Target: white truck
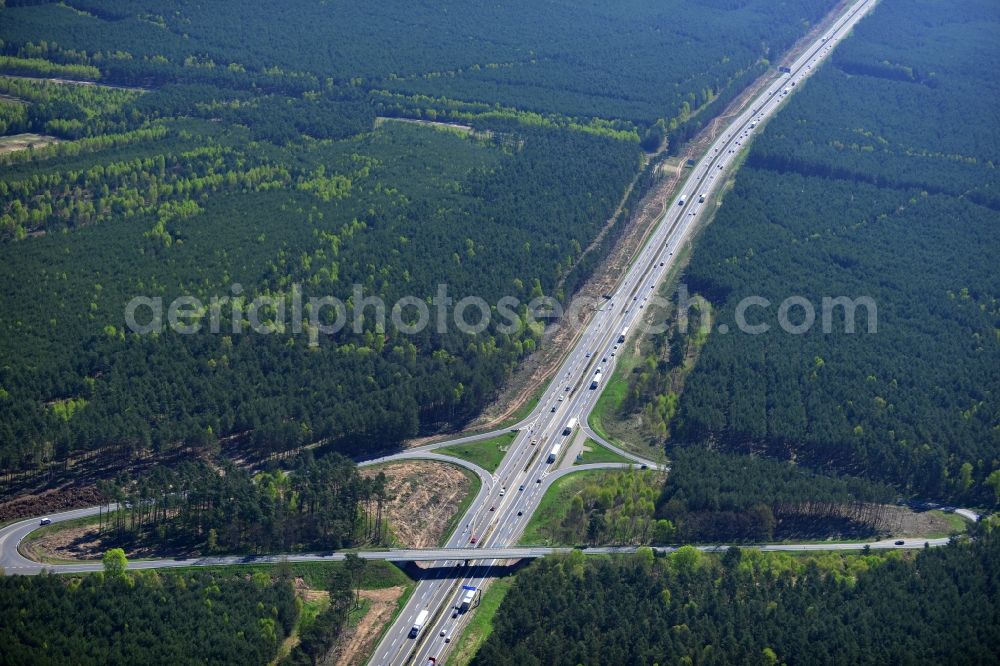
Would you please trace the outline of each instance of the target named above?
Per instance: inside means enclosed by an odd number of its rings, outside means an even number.
[[[678,205],[682,207],[685,205],[686,201],[686,196],[683,195],[679,198]]]
[[[618,338],[617,342],[620,343],[624,343],[627,335],[628,330],[627,327],[623,328]]]
[[[463,613],[467,612],[471,607],[475,598],[476,592],[476,588],[471,586],[463,586],[464,593],[459,606],[459,611]]]
[[[550,450],[547,459],[547,463],[550,464],[554,463],[558,457],[561,449],[561,444],[556,442]]]
[[[425,624],[429,615],[429,611],[425,609],[419,612],[409,633],[409,638],[416,638],[419,633]]]
[[[602,378],[602,373],[600,368],[598,368],[593,377],[590,387],[591,391],[597,389],[599,385]]]
[[[569,435],[576,426],[577,424],[577,418],[572,416],[567,423],[563,431],[563,435]]]

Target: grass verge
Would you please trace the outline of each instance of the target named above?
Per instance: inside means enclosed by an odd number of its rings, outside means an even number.
[[[335,562],[283,562],[271,564],[246,564],[192,567],[177,567],[159,571],[163,575],[200,571],[237,576],[249,576],[255,573],[266,573],[270,575],[280,575],[283,568],[292,578],[301,578],[308,587],[314,589],[325,589],[331,576],[346,565],[343,561]],[[397,586],[413,587],[414,581],[400,569],[391,563],[377,560],[368,560],[359,585],[361,589],[380,589]],[[77,573],[64,575],[77,576],[82,575]]]
[[[561,524],[570,506],[571,498],[578,492],[580,487],[589,475],[596,475],[614,473],[603,470],[585,470],[560,477],[550,485],[519,540],[519,545],[550,545],[546,534],[552,531],[551,526]]]
[[[490,472],[495,471],[498,467],[511,443],[518,434],[511,432],[486,440],[450,446],[434,449],[435,453],[454,456],[473,463]]]
[[[574,462],[575,465],[582,465],[596,463],[631,463],[633,461],[609,449],[592,439],[588,438],[584,445],[584,450]]]
[[[618,411],[628,392],[629,384],[628,378],[638,362],[639,358],[635,354],[625,352],[626,347],[623,345],[610,380],[607,383],[588,419],[589,426],[603,438],[609,441],[614,441],[619,445],[623,444],[609,434],[606,424],[614,420]],[[631,450],[636,446],[622,446]]]

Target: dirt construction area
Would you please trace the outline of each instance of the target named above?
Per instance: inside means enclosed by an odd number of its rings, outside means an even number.
[[[400,598],[404,591],[404,587],[399,586],[382,589],[370,590],[360,590],[360,597],[368,602],[368,610],[356,625],[346,630],[344,635],[338,641],[338,646],[326,655],[322,663],[326,666],[360,665],[365,663],[368,656],[372,653],[384,627],[389,623],[396,609]]]
[[[463,470],[450,464],[430,461],[407,461],[381,466],[376,469],[362,469],[361,474],[371,477],[381,471],[387,475],[387,490],[391,499],[387,508],[388,521],[395,545],[400,547],[415,548],[435,547],[440,544],[453,517],[467,495],[472,489],[472,482]]]

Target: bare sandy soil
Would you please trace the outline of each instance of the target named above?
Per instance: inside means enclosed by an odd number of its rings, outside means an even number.
[[[396,609],[399,600],[404,591],[402,586],[373,590],[362,590],[359,595],[370,603],[368,611],[358,624],[347,630],[338,642],[338,647],[325,656],[322,664],[329,666],[364,664],[368,657],[374,650],[375,644],[381,635],[383,629],[391,619]]]
[[[109,546],[101,540],[98,525],[75,526],[58,529],[32,540],[26,541],[20,546],[27,556],[37,560],[100,560],[104,552]],[[162,549],[147,545],[131,547],[123,544],[122,548],[129,559],[140,558],[153,558],[193,554],[171,550],[166,552]]]
[[[100,559],[101,550],[97,527],[73,527],[59,530],[22,544],[22,549],[29,558],[42,561],[51,559],[68,560],[96,560]],[[126,552],[127,557],[134,557],[134,553]]]
[[[5,521],[37,516],[87,506],[92,506],[100,503],[99,494],[94,486],[85,485],[80,487],[68,486],[51,489],[40,493],[28,494],[0,501],[0,521]]]
[[[887,510],[886,517],[880,527],[890,536],[897,537],[917,537],[942,534],[949,534],[951,530],[951,523],[944,515],[934,512],[915,512],[904,507],[892,507]]]
[[[60,142],[56,137],[30,133],[24,133],[15,135],[0,137],[0,154],[10,153],[28,149],[29,147],[40,148],[52,144]]]
[[[449,523],[462,501],[471,489],[471,482],[463,471],[450,464],[428,461],[406,461],[381,467],[377,470],[362,469],[361,473],[369,477],[382,470],[387,474],[389,495],[393,498],[387,508],[388,520],[396,546],[412,548],[436,547],[442,540]]]

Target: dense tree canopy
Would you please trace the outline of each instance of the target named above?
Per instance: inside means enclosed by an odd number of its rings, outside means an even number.
[[[64,3],[6,3],[0,33],[10,55],[99,69],[103,80],[147,85],[196,80],[226,86],[242,80],[269,89],[334,81],[365,90],[385,92],[404,100],[415,95],[427,98],[424,108],[436,113],[449,108],[443,98],[547,114],[627,120],[647,126],[662,118],[676,125],[719,97],[730,98],[771,58],[776,57],[834,4],[828,0],[791,0],[778,5],[766,0],[689,3],[677,0],[653,4],[632,0],[610,3],[519,0],[502,4],[450,0],[429,5],[393,0],[376,4],[346,1],[287,0],[253,7],[234,2],[184,3],[167,12],[160,4],[141,0],[69,0]]]
[[[0,577],[0,663],[21,666],[36,664],[172,664],[189,663],[220,664],[267,664],[276,656],[278,647],[294,625],[299,613],[290,580],[259,573],[251,577],[203,572],[167,574],[153,572],[108,578],[98,574],[77,578],[50,575]]]
[[[205,554],[225,552],[287,552],[297,550],[333,550],[365,543],[381,544],[386,532],[382,509],[387,498],[384,474],[363,479],[352,461],[336,454],[316,460],[308,453],[296,457],[287,473],[279,469],[252,475],[228,463],[221,471],[201,462],[183,462],[175,467],[160,466],[138,479],[121,475],[112,481],[97,484],[109,508],[99,521],[100,538],[105,546],[120,545],[130,548],[153,548],[158,552],[195,552]]]
[[[655,559],[649,554],[613,560],[599,560],[579,555],[538,561],[519,575],[493,622],[493,631],[473,661],[477,666],[509,664],[519,666],[597,664],[765,664],[786,663],[833,664],[938,663],[993,664],[1000,653],[1000,609],[996,592],[1000,579],[1000,539],[994,534],[975,542],[927,550],[915,555],[814,555],[805,557],[734,549],[722,556],[710,556],[686,546],[667,558]]]
[[[685,277],[689,289],[710,301],[712,330],[680,392],[674,369],[683,363],[691,341],[682,336],[661,340],[658,352],[632,383],[637,400],[631,405],[674,444],[715,442],[729,452],[769,455],[817,470],[892,482],[901,493],[992,504],[996,495],[986,480],[1000,465],[1000,304],[1000,280],[993,251],[1000,243],[1000,207],[996,205],[998,129],[993,101],[997,95],[996,6],[989,3],[884,2],[757,138],[716,219],[699,241]],[[789,333],[780,324],[781,305],[789,296],[805,299],[789,311],[788,324],[797,325],[816,315],[807,332]],[[747,324],[768,326],[763,334],[740,333],[737,308],[748,297],[766,298],[744,312]],[[853,332],[846,327],[847,307],[823,300],[870,298],[875,307],[857,306]]]
[[[307,332],[270,334],[132,335],[122,320],[133,297],[225,299],[221,315],[228,323],[237,296],[271,298],[291,309],[300,284],[305,298],[332,296],[344,302],[348,322],[364,309],[353,289],[391,305],[404,295],[427,303],[444,283],[453,301],[476,295],[495,308],[500,298],[568,297],[600,262],[626,227],[630,210],[652,182],[649,167],[599,244],[587,251],[640,171],[640,136],[652,150],[672,132],[703,122],[831,7],[831,0],[792,0],[779,8],[764,0],[689,5],[520,3],[371,4],[304,0],[267,4],[248,11],[240,2],[178,3],[171,12],[145,0],[8,2],[0,7],[0,73],[0,133],[34,132],[57,136],[63,143],[0,156],[0,264],[4,265],[0,355],[0,470],[31,474],[74,456],[101,450],[103,459],[184,448],[214,452],[220,440],[257,458],[278,455],[309,442],[354,455],[471,418],[491,399],[517,362],[535,349],[543,328],[519,306],[512,330],[501,330],[495,318],[475,337],[456,330],[406,335],[366,314],[362,323],[311,346]],[[463,127],[429,129],[375,117],[459,121]]]

